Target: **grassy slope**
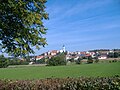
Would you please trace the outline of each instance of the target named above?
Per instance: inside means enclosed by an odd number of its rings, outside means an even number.
[[[120,62],[116,62],[118,63],[109,63],[93,64],[88,64],[78,65],[62,66],[53,66],[49,67],[51,66],[44,67],[46,66],[39,67],[41,66],[31,67],[27,67],[11,68],[4,68],[0,69],[0,77],[1,79],[5,78],[12,79],[33,79],[48,78],[53,77],[57,78],[60,77],[58,78],[68,77],[72,77],[89,76],[94,76],[92,77],[99,76],[109,76],[120,75]]]

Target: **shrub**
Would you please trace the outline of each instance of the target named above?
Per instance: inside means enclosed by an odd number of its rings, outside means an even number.
[[[97,59],[96,58],[95,63],[98,63],[99,61],[99,59]]]
[[[108,62],[111,63],[111,61]]]
[[[65,56],[64,54],[60,54],[60,55],[52,57],[52,58],[48,60],[48,65],[51,66],[66,65],[66,61]]]
[[[82,63],[81,59],[82,61],[82,58],[78,58],[78,60],[76,60],[76,64],[81,64]]]
[[[4,68],[8,67],[9,63],[8,65],[8,59],[6,58],[2,55],[1,57],[0,55],[0,68]]]
[[[92,77],[86,78],[88,77],[72,78],[68,78],[60,79],[56,78],[52,79],[51,78],[47,79],[37,80],[15,80],[17,81],[13,80],[0,80],[0,90],[120,90],[120,77],[118,76],[116,77],[98,77],[94,78]]]
[[[87,62],[88,64],[93,63],[92,57],[90,56],[89,55]]]
[[[45,58],[43,58],[39,60],[36,60],[36,64],[45,64]]]
[[[98,57],[93,58],[95,59],[95,63],[98,63],[99,61]]]
[[[29,63],[30,62],[20,60],[16,58],[17,59],[14,58],[13,60],[9,60],[9,65],[28,65]]]
[[[72,58],[67,61],[74,62],[74,58]]]

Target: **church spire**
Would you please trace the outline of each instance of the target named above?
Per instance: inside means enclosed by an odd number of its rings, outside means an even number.
[[[62,48],[63,52],[67,51],[65,50],[65,46],[64,44]]]

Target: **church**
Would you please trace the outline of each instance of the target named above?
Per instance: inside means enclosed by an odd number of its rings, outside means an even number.
[[[60,53],[65,52],[66,52],[65,48],[66,50],[65,45],[63,45],[61,51],[60,49]]]

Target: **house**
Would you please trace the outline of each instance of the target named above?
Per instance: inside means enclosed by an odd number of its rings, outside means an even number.
[[[35,64],[34,63],[34,62],[30,62],[29,65]]]
[[[80,55],[82,53],[79,51],[77,51],[77,54]]]
[[[77,55],[74,57],[74,60],[79,60],[77,59],[81,56]]]
[[[71,58],[69,54],[67,55],[66,56],[66,60],[72,59]]]
[[[34,61],[36,57],[37,56],[30,56],[30,61]]]
[[[107,55],[102,55],[97,58],[99,59],[107,59]]]
[[[48,55],[46,51],[44,54],[44,56],[47,56]]]
[[[87,57],[92,56],[89,54],[84,55]]]
[[[91,57],[94,58],[95,58],[97,54],[94,52],[90,52]]]
[[[36,60],[39,60],[45,57],[41,55],[42,56],[36,56]]]
[[[50,59],[54,56],[51,55],[46,56]]]
[[[80,52],[80,54],[85,55],[86,54],[85,50],[84,52]]]
[[[72,59],[77,60],[78,60],[78,59],[80,56],[81,55],[77,55],[73,56],[71,55],[66,55],[66,60]]]
[[[80,54],[80,57],[85,57],[85,54]]]
[[[94,52],[90,52],[90,55],[94,55],[96,53]]]
[[[54,56],[58,54],[57,53],[60,51],[56,50],[52,50],[50,53],[50,55]]]

